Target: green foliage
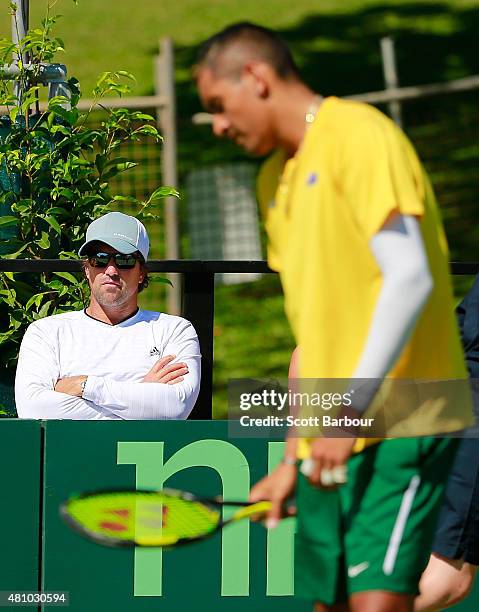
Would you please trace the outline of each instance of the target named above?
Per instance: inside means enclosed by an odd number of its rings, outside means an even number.
[[[9,113],[0,119],[0,216],[0,257],[7,259],[29,258],[33,259],[54,258],[73,259],[84,237],[88,224],[95,218],[115,208],[123,196],[110,193],[109,181],[121,173],[127,172],[136,165],[117,152],[124,143],[140,141],[146,136],[160,142],[161,138],[149,115],[124,109],[107,110],[99,127],[92,129],[87,121],[93,109],[106,96],[129,94],[128,82],[135,79],[125,71],[105,72],[99,78],[93,92],[93,104],[87,112],[80,112],[78,105],[81,95],[78,82],[75,78],[69,79],[70,99],[60,96],[49,99],[46,111],[39,111],[39,88],[34,77],[40,73],[42,63],[51,62],[64,47],[63,41],[53,35],[53,28],[58,18],[49,15],[50,6],[41,28],[30,30],[17,46],[7,39],[0,39],[0,65],[10,63],[12,55],[19,58],[21,95],[16,97],[8,80],[0,78],[0,103]],[[28,324],[42,317],[83,307],[87,298],[86,281],[78,275],[63,272],[35,274],[0,272],[0,349],[3,367],[12,365],[17,356],[20,341]],[[136,215],[139,219],[158,219],[160,199],[168,195],[177,195],[176,191],[167,187],[159,187],[144,201],[128,198],[137,210]]]

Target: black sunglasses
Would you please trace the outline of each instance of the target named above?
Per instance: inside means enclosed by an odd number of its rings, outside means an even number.
[[[115,253],[113,254],[103,252],[99,252],[94,254],[89,254],[87,257],[89,263],[92,267],[101,268],[107,267],[110,261],[113,260],[115,265],[118,269],[131,269],[135,267],[137,261],[140,260],[140,256],[134,253],[130,254]]]

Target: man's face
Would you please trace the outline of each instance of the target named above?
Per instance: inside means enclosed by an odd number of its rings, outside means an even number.
[[[120,308],[128,304],[133,308],[137,306],[137,300],[138,288],[144,277],[139,260],[136,263],[133,269],[119,269],[116,264],[114,259],[110,259],[106,267],[102,268],[93,266],[87,261],[85,273],[89,283],[92,296],[100,305],[109,308]],[[118,253],[114,248],[102,243],[100,243],[88,252],[101,252],[111,254]]]
[[[230,77],[217,77],[210,68],[204,67],[199,70],[196,81],[200,98],[205,109],[213,115],[213,124],[212,129],[216,136],[229,138],[249,153],[255,155],[264,155],[271,151],[276,145],[271,127],[271,117],[268,111],[266,101],[259,93],[260,83],[255,79],[254,75],[245,73],[237,79]]]

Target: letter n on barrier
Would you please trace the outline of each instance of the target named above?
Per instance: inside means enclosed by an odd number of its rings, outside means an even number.
[[[217,471],[221,478],[224,498],[234,499],[247,499],[250,487],[250,475],[248,462],[242,452],[235,446],[225,441],[212,439],[195,441],[180,449],[164,463],[164,442],[118,442],[118,464],[136,464],[136,488],[161,488],[168,478],[179,471],[191,467],[209,467]],[[249,596],[249,521],[241,521],[224,531],[222,537],[221,596]],[[136,548],[135,553],[134,576],[134,596],[162,596],[162,549]],[[232,509],[224,508],[225,518]]]
[[[274,529],[268,531],[267,540],[267,587],[266,592],[267,596],[290,596],[294,595],[294,552],[295,518],[289,518],[284,520]],[[284,442],[269,442],[268,447],[268,472],[271,472],[280,462],[284,452]]]

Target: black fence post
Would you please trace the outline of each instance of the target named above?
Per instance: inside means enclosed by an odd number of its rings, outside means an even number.
[[[183,288],[182,315],[192,323],[198,334],[202,356],[202,366],[201,385],[198,399],[189,419],[212,419],[213,365],[213,335],[214,313],[214,272],[206,271],[190,271],[183,274]]]

